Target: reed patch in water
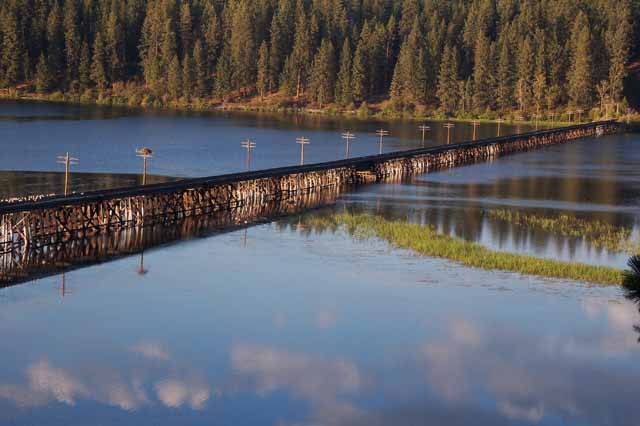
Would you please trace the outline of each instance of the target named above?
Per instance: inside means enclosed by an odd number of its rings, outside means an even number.
[[[623,280],[623,271],[615,268],[554,260],[519,254],[491,250],[479,244],[458,239],[438,233],[434,228],[405,222],[388,220],[377,216],[362,214],[342,214],[329,219],[344,227],[348,233],[359,239],[375,237],[385,240],[398,247],[412,250],[422,255],[449,259],[468,266],[491,270],[502,270],[537,276],[572,280],[605,285],[620,285]]]
[[[631,240],[631,229],[617,226],[597,220],[586,220],[563,214],[553,217],[522,213],[504,209],[493,209],[485,212],[487,217],[519,226],[538,229],[561,236],[572,238],[582,238],[597,248],[604,248],[613,252],[625,252],[629,254],[640,254],[640,242]]]

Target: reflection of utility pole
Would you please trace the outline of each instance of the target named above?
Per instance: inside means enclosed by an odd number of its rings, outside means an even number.
[[[57,163],[65,165],[65,172],[64,191],[64,195],[67,196],[68,194],[69,172],[69,165],[77,165],[79,161],[78,158],[73,157],[72,158],[68,152],[63,156],[57,156]]]
[[[140,275],[146,275],[148,271],[144,266],[144,251],[141,251],[140,256],[139,266],[137,272]]]
[[[300,144],[301,150],[300,165],[304,165],[304,149],[305,145],[310,144],[310,140],[304,137],[300,137],[296,139],[296,143]]]
[[[349,159],[350,157],[350,141],[356,138],[356,136],[352,133],[348,131],[342,134],[342,138],[346,140],[346,158]]]
[[[383,138],[389,134],[389,132],[385,130],[381,129],[376,132],[376,134],[380,137],[379,142],[379,155],[382,155],[383,151]]]
[[[447,144],[450,144],[450,133],[451,129],[455,127],[455,125],[451,123],[447,123],[443,125],[445,126],[443,127],[447,128]]]
[[[425,125],[423,125],[419,126],[419,128],[422,132],[422,146],[424,149],[425,145],[425,133],[428,131],[430,131],[430,127]]]
[[[247,171],[251,171],[251,154],[252,150],[256,147],[256,144],[252,141],[248,139],[247,140],[242,142],[241,145],[243,148],[247,150],[247,156],[246,163]]]
[[[147,167],[147,160],[153,156],[153,151],[150,149],[146,147],[142,147],[142,148],[136,150],[136,152],[137,156],[143,158],[143,174],[142,185],[146,185]]]
[[[499,118],[496,120],[497,126],[497,137],[500,137],[501,135],[501,125],[504,121],[503,119]]]
[[[60,294],[62,298],[64,298],[66,294],[65,276],[65,272],[62,272],[62,278],[60,290]]]
[[[476,129],[481,123],[479,121],[475,120],[471,123],[473,127],[473,136],[472,140],[475,141],[476,139]]]
[[[244,230],[243,243],[243,247],[246,248],[247,246],[247,229],[246,226]]]

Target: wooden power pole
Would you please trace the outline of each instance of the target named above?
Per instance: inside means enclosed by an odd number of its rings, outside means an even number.
[[[447,128],[447,144],[450,144],[451,139],[450,136],[451,129],[455,127],[455,125],[451,123],[448,123],[444,124],[444,127]]]
[[[476,139],[476,129],[481,123],[479,121],[475,120],[471,123],[473,127],[473,136],[472,140],[475,141]]]
[[[247,156],[246,163],[247,171],[251,171],[251,156],[252,150],[256,147],[256,143],[250,140],[251,139],[246,139],[248,140],[242,142],[241,145],[243,148],[247,150]]]
[[[501,124],[505,121],[501,118],[499,118],[496,120],[497,126],[497,137],[500,137],[501,135]]]
[[[78,158],[73,157],[67,152],[65,155],[57,157],[57,163],[65,165],[65,171],[64,192],[64,196],[68,196],[69,177],[69,173],[70,165],[77,165],[79,161]]]
[[[296,143],[300,145],[301,150],[300,155],[300,165],[304,165],[304,146],[310,144],[310,140],[304,137],[300,137],[296,139]]]
[[[389,135],[389,132],[385,130],[381,129],[376,132],[376,133],[379,137],[379,155],[382,155],[383,151],[383,138],[388,135]]]
[[[425,133],[431,129],[430,127],[425,125],[420,125],[419,128],[422,132],[422,146],[424,149],[425,145]]]
[[[137,156],[143,158],[143,174],[142,185],[146,185],[147,167],[147,160],[153,156],[153,152],[150,148],[144,147],[143,147],[135,151],[137,155]]]
[[[350,141],[356,138],[356,136],[352,133],[348,131],[346,131],[346,132],[342,134],[342,138],[346,140],[346,158],[349,159],[350,157]]]

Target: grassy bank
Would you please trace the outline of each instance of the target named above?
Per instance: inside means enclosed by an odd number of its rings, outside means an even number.
[[[487,217],[509,223],[518,226],[542,230],[551,233],[565,237],[584,239],[596,248],[603,248],[615,252],[624,252],[631,255],[640,253],[640,242],[631,240],[631,230],[628,228],[615,226],[598,220],[586,220],[563,214],[553,217],[522,213],[504,209],[495,209],[484,212]]]
[[[467,266],[491,270],[502,270],[543,277],[565,279],[604,285],[620,285],[623,280],[623,271],[613,268],[539,258],[520,254],[494,251],[475,243],[457,239],[437,233],[433,228],[404,222],[387,220],[381,217],[359,214],[342,214],[330,219],[343,226],[354,237],[363,239],[375,237],[385,240],[398,247],[412,250],[422,255],[449,259]]]
[[[95,90],[88,90],[82,94],[55,92],[43,94],[23,89],[0,89],[0,99],[92,105],[114,106],[132,108],[201,112],[224,111],[282,113],[292,113],[357,119],[435,121],[496,123],[500,119],[507,124],[537,125],[541,127],[573,125],[576,121],[569,121],[567,114],[557,114],[554,120],[548,118],[537,121],[531,117],[527,118],[521,116],[516,110],[502,114],[490,111],[482,114],[464,113],[451,117],[443,114],[437,110],[419,109],[400,111],[394,110],[388,101],[384,100],[376,103],[363,103],[356,108],[352,105],[344,109],[332,104],[320,109],[301,100],[297,101],[289,97],[278,94],[272,95],[264,99],[258,97],[232,98],[226,101],[212,98],[190,98],[172,99],[154,96],[139,86],[116,84],[113,89],[98,94]]]

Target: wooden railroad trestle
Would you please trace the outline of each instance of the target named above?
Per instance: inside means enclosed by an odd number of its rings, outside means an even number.
[[[14,251],[38,250],[70,241],[113,232],[125,228],[146,227],[161,224],[175,224],[188,218],[206,216],[217,212],[258,207],[280,202],[296,196],[330,189],[334,191],[345,186],[402,179],[408,176],[485,160],[512,153],[526,151],[549,145],[616,131],[619,127],[613,120],[479,141],[301,166],[288,167],[205,178],[190,179],[141,187],[99,191],[66,197],[51,197],[36,201],[0,205],[0,254],[16,253]]]

